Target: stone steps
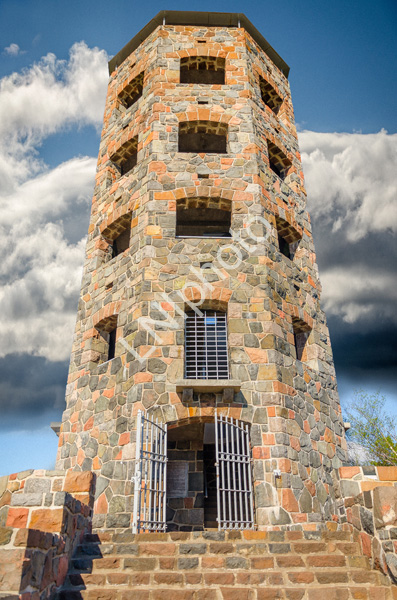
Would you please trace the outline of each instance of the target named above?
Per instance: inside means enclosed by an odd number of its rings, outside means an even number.
[[[129,532],[103,531],[88,536],[78,549],[62,590],[58,593],[58,600],[80,598],[93,600],[221,600],[397,600],[388,579],[379,572],[370,569],[368,559],[360,554],[359,544],[351,538],[350,532],[321,533],[233,531],[175,532],[163,534],[144,534],[134,535]]]

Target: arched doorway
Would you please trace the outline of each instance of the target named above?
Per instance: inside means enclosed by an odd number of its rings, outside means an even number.
[[[245,529],[254,527],[249,432],[249,424],[215,413],[215,417],[201,417],[184,420],[166,425],[152,420],[140,410],[138,415],[137,448],[134,500],[134,531],[192,531],[215,528],[222,529]]]

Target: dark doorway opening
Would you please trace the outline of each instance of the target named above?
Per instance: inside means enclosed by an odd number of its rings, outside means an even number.
[[[216,457],[215,444],[205,444],[203,453],[204,471],[204,528],[218,528],[217,517],[217,488],[216,465],[215,467]]]
[[[215,427],[213,422],[197,422],[173,427],[168,427],[167,456],[167,531],[201,531],[206,528],[217,528],[217,501],[215,437]]]

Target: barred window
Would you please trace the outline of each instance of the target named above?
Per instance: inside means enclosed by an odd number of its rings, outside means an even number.
[[[226,313],[221,312],[204,310],[200,312],[202,316],[193,312],[186,314],[185,331],[185,377],[189,379],[229,379],[227,341],[227,328]]]

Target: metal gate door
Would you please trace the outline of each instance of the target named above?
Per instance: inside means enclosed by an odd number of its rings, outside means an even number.
[[[152,420],[144,415],[142,411],[138,411],[137,422],[136,455],[135,465],[134,488],[133,533],[162,531],[166,531],[166,479],[167,457],[167,425],[156,420]]]
[[[218,529],[254,529],[252,485],[250,451],[249,440],[249,426],[241,421],[215,414],[216,452],[217,492],[217,513]]]

